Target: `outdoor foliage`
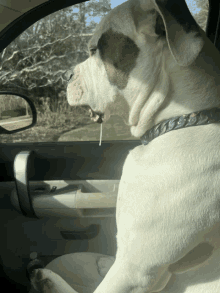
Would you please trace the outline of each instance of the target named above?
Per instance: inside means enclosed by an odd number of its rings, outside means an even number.
[[[13,90],[17,93],[22,93],[27,95],[32,98],[36,105],[41,104],[40,98],[50,98],[49,104],[52,111],[57,111],[58,103],[60,101],[66,102],[66,89],[67,77],[66,73],[77,64],[88,58],[87,44],[96,25],[94,21],[87,22],[88,18],[92,16],[97,16],[101,17],[111,10],[108,0],[102,2],[93,0],[92,1],[72,6],[54,13],[40,20],[30,27],[12,42],[2,53],[0,57],[0,90]]]
[[[197,0],[197,4],[199,8],[201,8],[200,12],[194,15],[195,18],[197,22],[204,31],[206,30],[207,21],[209,8],[209,4],[208,0],[199,1]]]

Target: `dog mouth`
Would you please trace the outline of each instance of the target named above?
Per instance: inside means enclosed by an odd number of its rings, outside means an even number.
[[[93,111],[90,107],[89,111],[91,120],[97,123],[103,123],[104,119],[104,113],[102,113],[98,111]]]

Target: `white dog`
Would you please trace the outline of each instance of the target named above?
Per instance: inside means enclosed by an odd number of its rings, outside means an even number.
[[[89,43],[90,57],[84,62],[76,66],[67,88],[67,98],[70,105],[90,105],[94,114],[104,114],[104,122],[113,114],[121,115],[130,128],[133,136],[142,139],[143,145],[134,148],[126,158],[120,183],[116,211],[117,231],[117,249],[116,260],[94,293],[140,293],[144,292],[183,293],[220,293],[220,127],[219,123],[220,91],[220,56],[218,51],[195,22],[183,0],[130,0],[115,8],[101,21]],[[75,292],[63,279],[53,273],[48,275],[48,271],[42,270],[49,283],[54,284],[48,292]]]

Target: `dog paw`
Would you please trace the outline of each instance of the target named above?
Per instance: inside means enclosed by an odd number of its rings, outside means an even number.
[[[101,276],[104,278],[107,273],[113,264],[115,260],[115,258],[114,257],[106,256],[104,257],[100,257],[97,262],[97,268],[100,275]]]
[[[50,270],[45,268],[43,269],[35,269],[32,273],[30,277],[31,282],[32,286],[37,292],[44,293],[77,293],[61,276]]]
[[[37,292],[45,293],[54,291],[52,290],[54,286],[52,275],[52,271],[47,269],[35,269],[31,275],[30,280],[31,278],[31,283],[34,288]]]

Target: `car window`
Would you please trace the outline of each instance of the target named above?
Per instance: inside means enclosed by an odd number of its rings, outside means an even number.
[[[37,110],[38,120],[36,126],[22,132],[11,135],[1,135],[0,142],[43,142],[66,141],[99,141],[100,133],[100,125],[91,121],[89,110],[86,106],[76,107],[69,106],[66,98],[67,78],[68,71],[89,57],[89,53],[87,48],[87,44],[99,20],[112,9],[125,1],[113,0],[105,0],[101,1],[91,0],[92,1],[77,4],[56,12],[40,20],[26,30],[18,37],[1,53],[0,64],[0,81],[2,86],[6,85],[18,93],[24,89],[28,90],[28,95],[35,104]],[[113,116],[102,126],[103,140],[138,140],[130,134],[130,129],[119,116]],[[208,0],[192,1],[187,0],[187,4],[192,14],[203,30],[206,29],[208,10]],[[2,100],[0,107],[6,107],[2,104],[7,103],[7,107],[9,107],[7,100]]]
[[[209,5],[209,1],[207,0],[186,0],[186,2],[191,13],[195,19],[196,21],[203,30],[206,31],[207,22],[208,18]]]

